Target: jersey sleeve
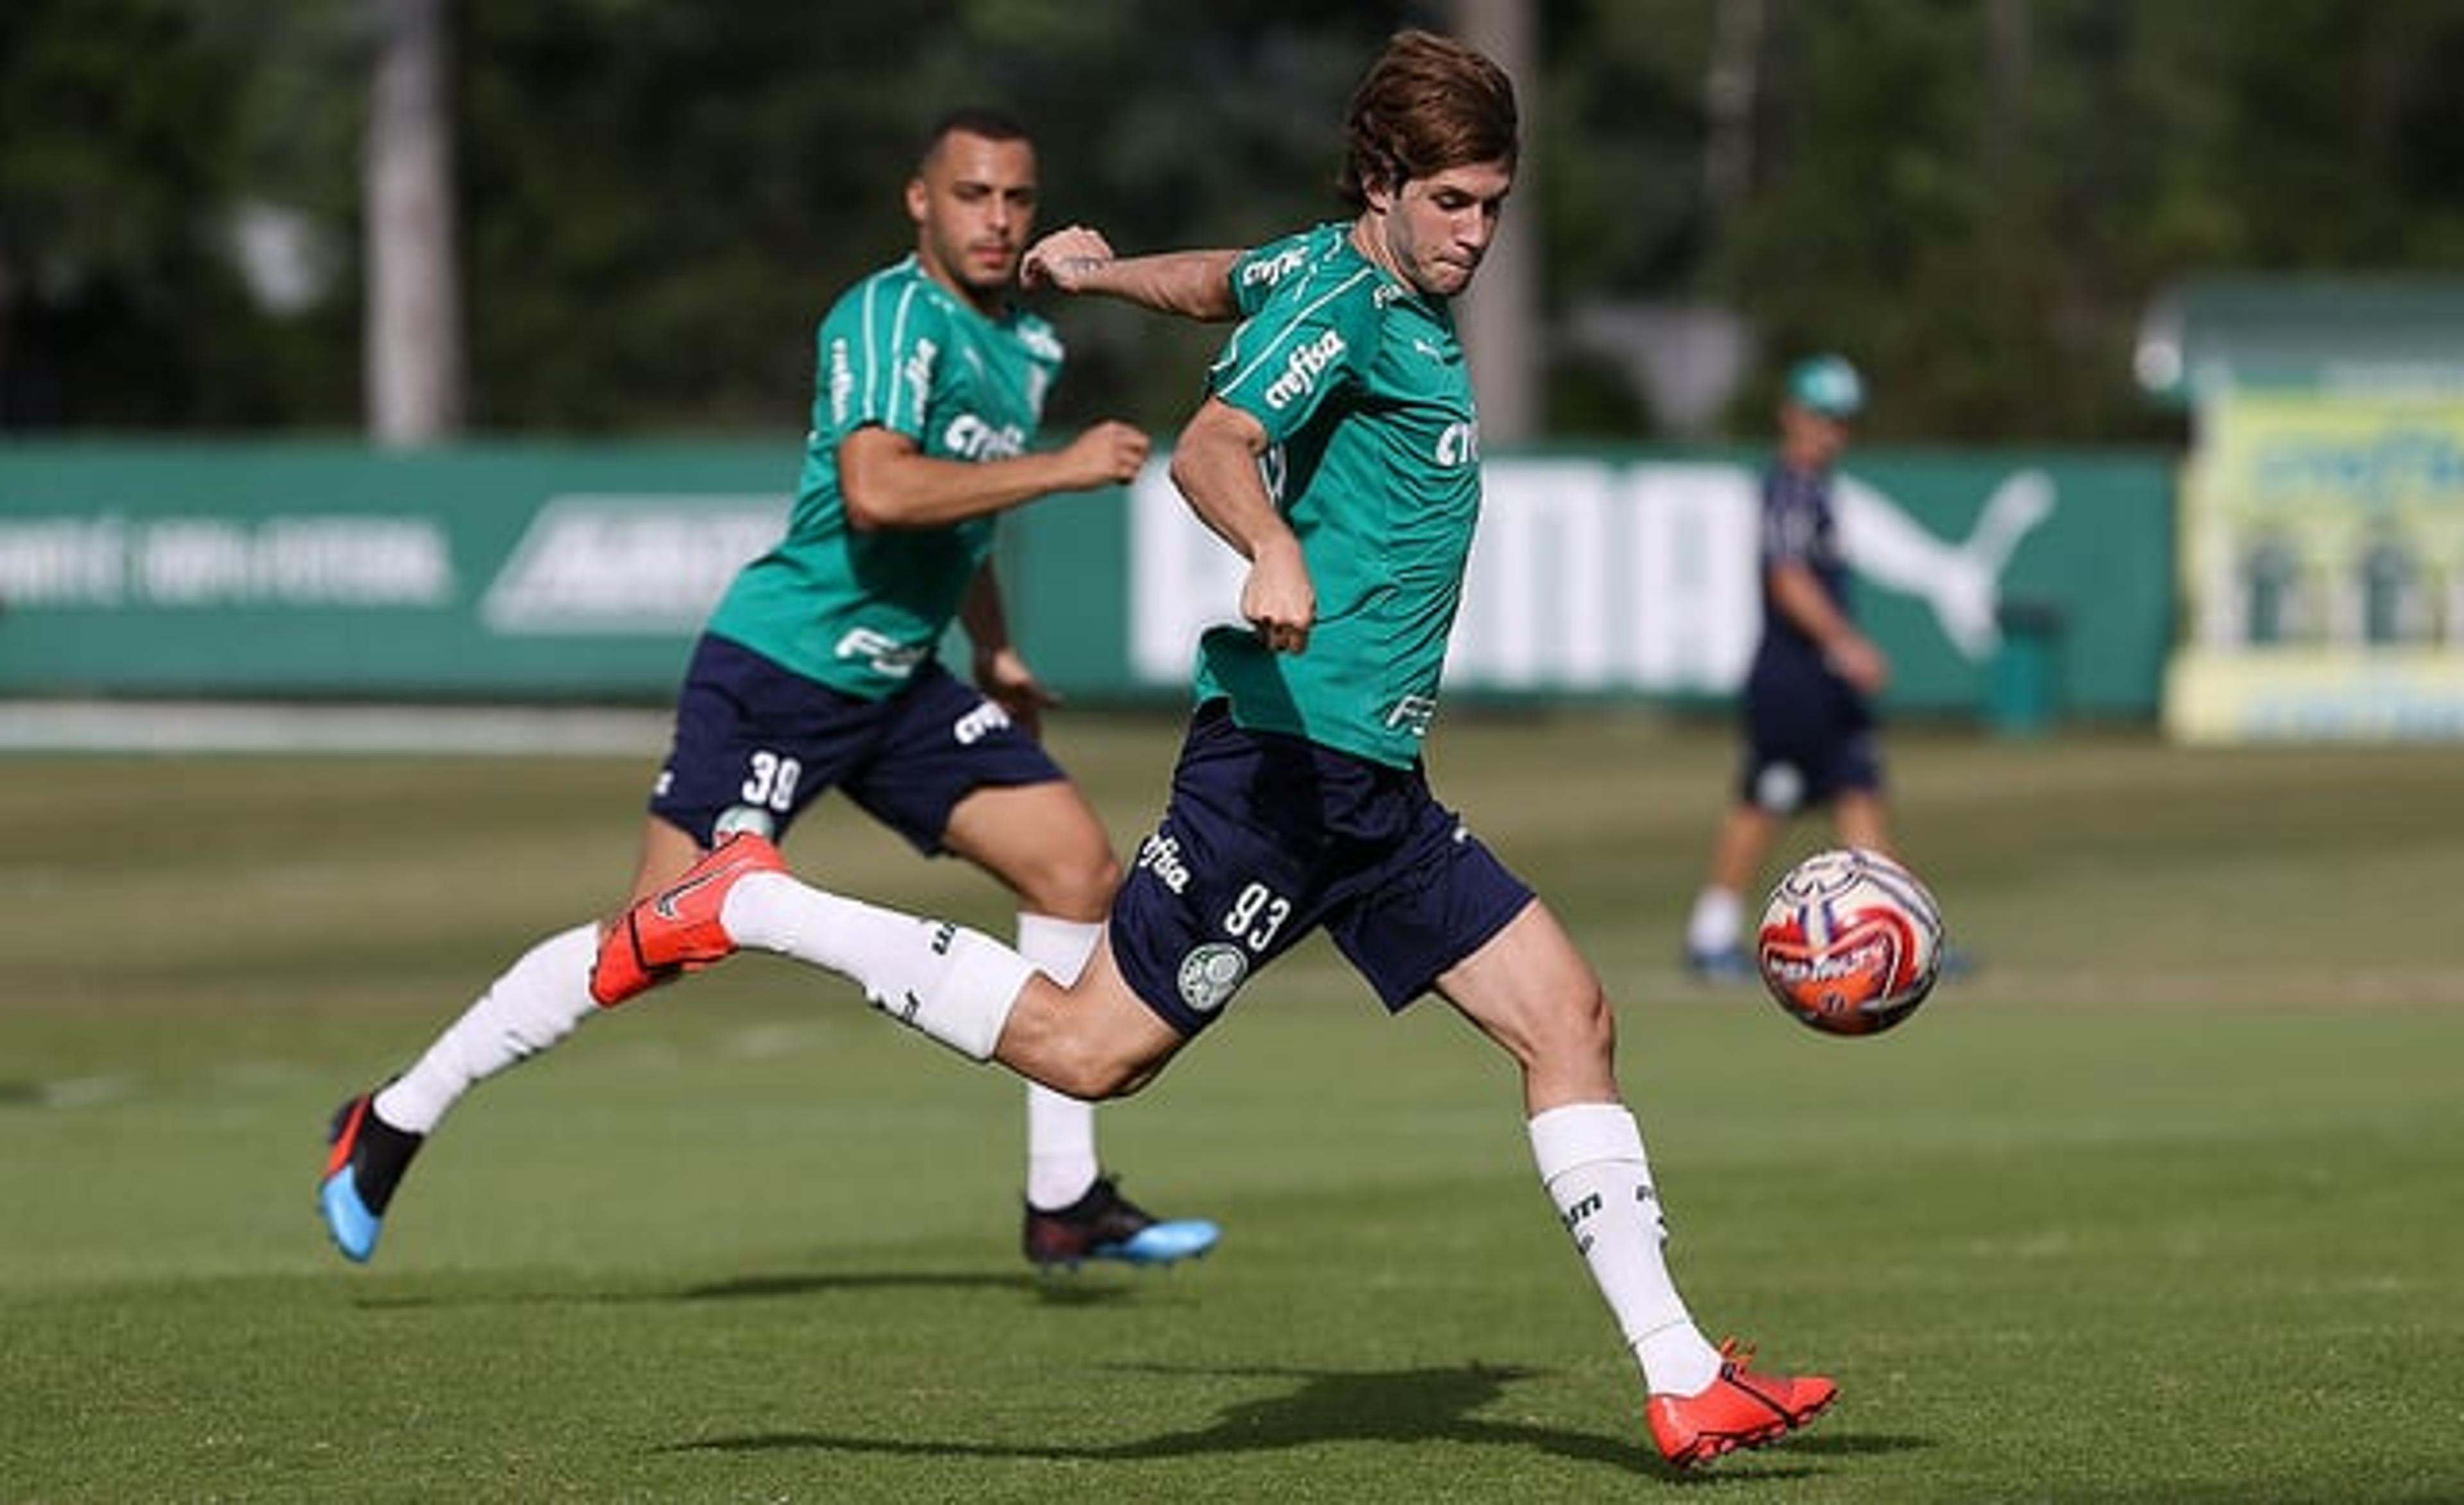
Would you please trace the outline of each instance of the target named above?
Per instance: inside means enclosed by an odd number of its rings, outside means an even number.
[[[1282,442],[1308,425],[1332,396],[1362,384],[1374,360],[1382,321],[1375,297],[1379,279],[1364,267],[1331,281],[1303,275],[1273,288],[1259,308],[1238,326],[1208,375],[1211,394],[1258,419],[1272,442]]]
[[[1237,258],[1229,274],[1238,317],[1246,319],[1260,311],[1278,288],[1301,271],[1312,254],[1315,236],[1309,231],[1301,231],[1245,251]]]
[[[912,281],[874,276],[854,289],[827,315],[821,329],[820,380],[830,427],[840,439],[866,425],[878,425],[922,441],[938,364],[950,345],[939,307]]]

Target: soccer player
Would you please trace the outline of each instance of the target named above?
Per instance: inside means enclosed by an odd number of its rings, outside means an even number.
[[[1195,708],[1164,812],[1114,899],[1107,935],[1076,984],[1066,984],[986,935],[815,889],[788,875],[758,834],[733,839],[680,884],[635,905],[603,944],[592,986],[610,1004],[671,973],[748,948],[785,954],[850,976],[879,1008],[974,1059],[990,1058],[1074,1096],[1133,1092],[1227,1011],[1244,981],[1321,927],[1393,1011],[1432,991],[1465,1015],[1515,1061],[1536,1168],[1643,1372],[1648,1426],[1662,1455],[1681,1467],[1778,1438],[1830,1404],[1832,1382],[1762,1372],[1700,1332],[1663,1263],[1661,1206],[1636,1121],[1621,1102],[1614,1070],[1614,1018],[1597,976],[1545,905],[1431,793],[1419,749],[1438,709],[1441,664],[1482,497],[1476,407],[1450,309],[1488,250],[1515,173],[1519,133],[1511,84],[1491,60],[1453,40],[1408,31],[1396,36],[1360,81],[1350,110],[1344,193],[1353,214],[1245,252],[1211,250],[1119,259],[1092,229],[1060,230],[1028,254],[1025,278],[1200,318],[1239,319],[1170,463],[1174,479],[1199,516],[1248,560],[1238,625],[1211,629],[1199,645]]]
[[[1147,435],[1120,422],[1099,422],[1053,452],[1029,450],[1064,350],[1047,322],[1010,301],[1037,206],[1037,158],[1027,134],[1005,114],[971,108],[938,120],[904,196],[916,236],[913,253],[856,283],[819,326],[817,389],[799,491],[783,539],[737,574],[694,649],[678,700],[671,751],[652,791],[632,898],[666,892],[715,842],[735,830],[781,834],[824,793],[835,788],[926,854],[956,853],[1016,893],[1021,963],[1069,982],[1094,949],[1121,867],[1094,813],[1037,739],[1039,711],[1052,700],[1012,645],[989,554],[998,513],[1040,497],[1131,481],[1150,453]],[[522,955],[400,1076],[338,1111],[319,1200],[334,1243],[354,1261],[369,1258],[405,1169],[448,1110],[477,1083],[557,1043],[597,1011],[588,985],[602,927],[587,922],[546,938]],[[1039,1267],[1100,1257],[1160,1264],[1206,1252],[1220,1232],[1205,1220],[1158,1221],[1123,1196],[1098,1164],[1091,1104],[1030,1083],[1023,1251]],[[935,654],[955,617],[972,638],[976,689],[961,685]]]
[[[1762,479],[1760,554],[1764,626],[1743,695],[1745,744],[1739,785],[1716,837],[1708,880],[1696,898],[1686,930],[1688,968],[1708,982],[1750,981],[1754,967],[1740,943],[1746,900],[1782,823],[1800,811],[1829,805],[1841,844],[1891,852],[1872,698],[1886,686],[1890,670],[1886,656],[1855,623],[1832,496],[1834,471],[1864,398],[1862,380],[1846,359],[1827,353],[1800,361],[1789,370],[1778,416],[1779,450]]]

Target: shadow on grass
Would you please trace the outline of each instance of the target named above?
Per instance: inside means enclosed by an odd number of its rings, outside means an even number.
[[[1746,1485],[1810,1476],[1818,1471],[1786,1464],[1776,1455],[1760,1461],[1750,1473],[1679,1473],[1657,1459],[1640,1431],[1609,1436],[1473,1415],[1502,1398],[1510,1383],[1541,1373],[1525,1367],[1475,1365],[1363,1372],[1262,1368],[1191,1369],[1157,1366],[1121,1366],[1143,1372],[1291,1382],[1285,1393],[1229,1407],[1206,1427],[1117,1443],[1065,1446],[851,1435],[820,1431],[777,1431],[702,1438],[655,1450],[664,1452],[755,1452],[810,1450],[913,1457],[1119,1462],[1269,1451],[1339,1442],[1444,1443],[1526,1448],[1573,1461],[1702,1486]],[[1838,1454],[1895,1451],[1929,1447],[1926,1438],[1850,1435],[1793,1440],[1790,1451]]]
[[[848,1274],[749,1276],[686,1288],[668,1297],[647,1297],[640,1299],[718,1300],[886,1290],[964,1290],[1007,1291],[1032,1295],[1048,1305],[1090,1307],[1135,1294],[1136,1285],[1082,1278],[1078,1274],[999,1274],[957,1272],[861,1272]]]
[[[667,1291],[542,1291],[518,1295],[498,1291],[466,1297],[431,1293],[362,1296],[354,1304],[370,1310],[512,1304],[564,1303],[598,1305],[653,1304],[789,1298],[803,1296],[892,1291],[990,1291],[1032,1296],[1044,1304],[1067,1307],[1095,1306],[1135,1296],[1152,1276],[1143,1273],[1134,1280],[1092,1278],[1077,1274],[884,1271],[833,1274],[750,1275]]]

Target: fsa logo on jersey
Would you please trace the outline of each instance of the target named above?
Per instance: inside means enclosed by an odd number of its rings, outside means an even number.
[[[847,631],[835,645],[835,655],[838,659],[862,661],[874,671],[890,678],[902,679],[907,678],[927,655],[924,647],[901,643],[890,635],[869,627],[855,627]]]
[[[1266,259],[1253,262],[1243,267],[1240,274],[1240,282],[1244,286],[1274,286],[1302,266],[1305,260],[1305,248],[1293,247]]]
[[[1308,395],[1314,389],[1319,377],[1347,348],[1339,331],[1330,329],[1313,341],[1294,348],[1287,359],[1284,372],[1265,388],[1265,398],[1269,407],[1280,409]]]
[[[1390,708],[1382,721],[1389,730],[1397,729],[1416,738],[1425,737],[1434,720],[1438,706],[1437,697],[1407,693]]]
[[[942,433],[942,444],[947,453],[956,458],[978,461],[1015,457],[1025,451],[1027,435],[1017,425],[996,425],[975,414],[965,413],[954,418]]]

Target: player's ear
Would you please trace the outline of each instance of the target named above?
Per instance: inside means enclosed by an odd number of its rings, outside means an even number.
[[[1359,177],[1361,194],[1367,206],[1382,213],[1391,211],[1399,196],[1406,176],[1399,162],[1383,149],[1370,151]]]
[[[910,178],[904,192],[905,206],[912,221],[921,227],[928,217],[930,199],[929,189],[922,177]]]

